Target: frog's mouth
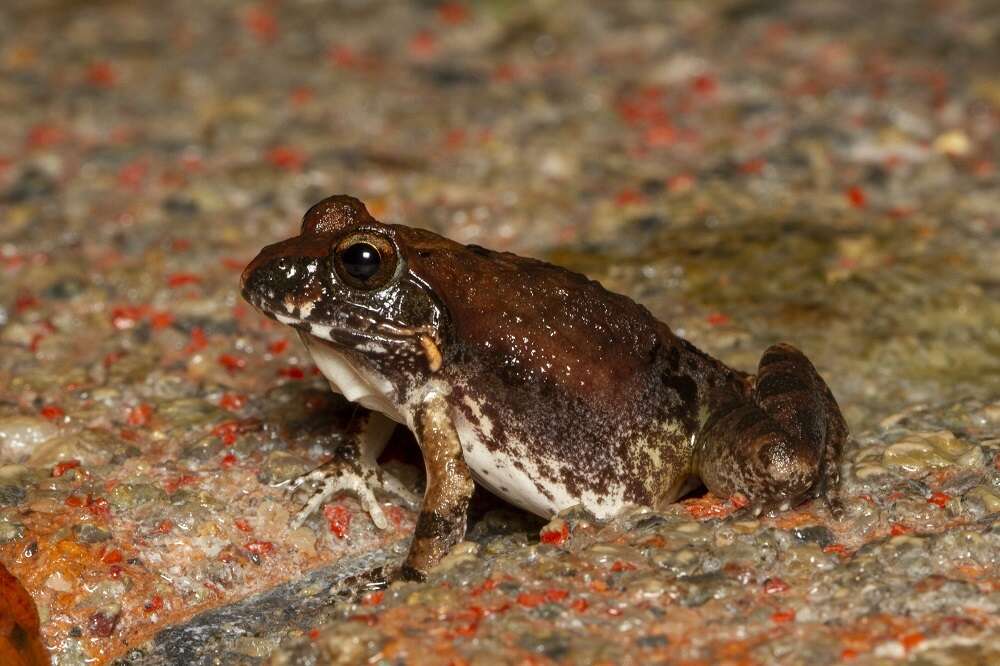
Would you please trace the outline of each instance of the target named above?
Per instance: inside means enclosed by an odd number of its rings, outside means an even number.
[[[312,339],[341,351],[351,350],[366,356],[399,356],[402,348],[414,355],[423,355],[431,372],[439,370],[442,363],[438,333],[429,327],[420,326],[415,327],[373,318],[359,312],[349,312],[339,322],[318,322],[273,311],[252,299],[252,304],[269,318],[296,329],[305,338]],[[307,304],[296,310],[308,317],[313,308]]]

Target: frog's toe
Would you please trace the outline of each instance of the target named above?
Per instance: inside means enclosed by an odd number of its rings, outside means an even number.
[[[749,504],[739,509],[731,515],[738,520],[758,519],[761,515],[772,515],[788,510],[796,503],[786,497],[785,499],[767,500],[761,500],[753,501]]]
[[[842,520],[845,514],[845,509],[842,501],[838,497],[824,496],[823,500],[826,507],[831,516],[836,520]]]
[[[382,470],[379,474],[380,485],[383,490],[399,498],[409,510],[416,510],[421,506],[422,499],[407,488],[405,484],[392,474]]]
[[[312,471],[284,481],[276,485],[281,488],[285,496],[290,497],[294,496],[303,485],[316,483],[324,481],[330,473],[322,467]]]

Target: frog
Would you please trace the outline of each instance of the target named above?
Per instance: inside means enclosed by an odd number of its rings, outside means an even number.
[[[645,307],[586,276],[544,261],[450,240],[424,228],[377,221],[358,198],[337,194],[312,205],[302,219],[299,235],[264,247],[241,274],[242,297],[267,317],[294,328],[331,389],[362,408],[356,435],[328,463],[296,479],[291,486],[314,489],[293,523],[298,526],[336,493],[355,493],[377,527],[388,525],[375,492],[395,494],[419,511],[410,548],[398,572],[401,579],[422,580],[465,535],[470,499],[476,484],[517,507],[546,519],[579,506],[601,521],[635,506],[662,509],[699,485],[752,516],[786,510],[814,499],[838,516],[839,459],[850,431],[832,392],[809,359],[793,345],[779,342],[764,350],[754,374],[731,368],[676,334]],[[376,462],[396,427],[401,425],[414,433],[427,476],[422,499]]]

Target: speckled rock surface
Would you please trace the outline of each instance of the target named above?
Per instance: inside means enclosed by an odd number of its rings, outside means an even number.
[[[1000,217],[1000,19],[991,1],[848,3],[741,0],[698,2],[478,2],[88,3],[42,0],[0,6],[0,308],[0,561],[22,581],[40,609],[44,639],[59,665],[125,659],[134,663],[261,662],[285,639],[273,662],[496,663],[884,663],[988,663],[997,659],[1000,394]],[[487,504],[478,510],[467,546],[428,584],[336,595],[361,561],[386,562],[412,532],[412,513],[385,497],[393,526],[378,533],[350,497],[339,498],[297,531],[286,526],[298,503],[275,484],[322,461],[341,438],[352,409],[328,393],[293,337],[252,312],[237,296],[237,274],[262,244],[290,235],[307,205],[335,191],[356,194],[381,219],[425,226],[460,240],[540,256],[583,271],[641,302],[695,344],[741,369],[752,369],[765,346],[783,339],[802,347],[829,381],[857,437],[844,459],[846,518],[839,523],[812,505],[754,522],[709,497],[694,497],[661,514],[637,512],[605,525],[573,514],[547,526]],[[412,442],[400,437],[389,464],[418,485]]]

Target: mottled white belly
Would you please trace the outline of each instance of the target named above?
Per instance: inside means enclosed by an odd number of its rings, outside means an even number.
[[[529,456],[527,450],[517,458],[522,467],[515,466],[510,453],[491,450],[482,440],[482,435],[490,434],[491,426],[487,417],[480,418],[478,428],[457,411],[452,415],[462,446],[464,458],[477,481],[494,494],[513,504],[542,517],[547,517],[580,503],[598,518],[608,518],[614,516],[625,507],[623,486],[613,487],[601,495],[587,490],[580,495],[572,494],[564,484],[556,480],[543,477],[536,462]],[[564,461],[542,460],[547,468],[558,470]],[[517,443],[506,442],[504,448],[508,451],[517,451]],[[473,413],[482,413],[475,409]]]

